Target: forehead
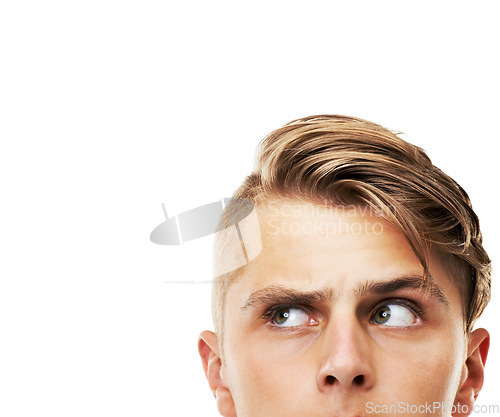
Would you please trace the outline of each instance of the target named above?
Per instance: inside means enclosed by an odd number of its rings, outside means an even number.
[[[312,290],[329,287],[338,292],[359,287],[359,285],[372,281],[387,281],[399,276],[416,275],[422,274],[423,268],[401,231],[368,208],[363,206],[334,207],[291,199],[272,199],[258,205],[258,218],[262,247],[259,255],[244,268],[240,278],[237,282],[241,295],[255,291],[268,285],[286,285],[305,290]],[[453,285],[441,262],[436,257],[431,257],[431,273],[441,286],[449,288]]]
[[[366,264],[384,269],[393,269],[410,265],[419,270],[421,266],[402,233],[367,207],[361,206],[353,206],[335,207],[294,200],[272,200],[259,207],[259,219],[262,243],[262,254],[253,267],[257,269],[265,268],[267,273],[259,269],[258,280],[275,272],[279,275],[285,274],[289,277],[297,272],[304,278],[326,278],[333,275],[340,276],[348,275],[353,276],[359,268],[365,277],[368,272],[365,268]]]

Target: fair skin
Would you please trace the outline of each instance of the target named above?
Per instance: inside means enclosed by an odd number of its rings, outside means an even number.
[[[440,403],[428,415],[443,416],[452,414],[452,405],[462,405],[453,416],[468,416],[483,384],[485,363],[490,337],[485,329],[477,329],[465,338],[460,292],[436,256],[430,256],[431,287],[427,294],[419,287],[423,268],[400,230],[361,207],[345,210],[323,207],[300,201],[276,199],[258,208],[263,252],[243,268],[240,278],[229,288],[224,315],[223,356],[215,333],[206,330],[200,335],[199,350],[206,375],[221,415],[228,417],[346,417],[381,415],[416,415],[410,408],[387,411],[389,407],[404,403],[407,407]]]

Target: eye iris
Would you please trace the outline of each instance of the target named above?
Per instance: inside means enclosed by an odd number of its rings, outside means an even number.
[[[290,314],[289,309],[285,308],[287,309],[281,309],[276,312],[274,318],[275,323],[278,324],[282,324],[286,322],[286,321],[290,316]]]
[[[376,323],[382,324],[386,323],[389,319],[391,315],[390,311],[390,307],[384,306],[377,310],[376,314],[374,319]]]

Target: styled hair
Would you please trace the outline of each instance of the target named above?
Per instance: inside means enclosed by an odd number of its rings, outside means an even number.
[[[400,228],[423,267],[424,281],[430,279],[428,260],[431,250],[440,256],[460,291],[462,299],[465,331],[470,332],[489,301],[491,289],[491,262],[483,246],[478,217],[473,210],[469,197],[459,184],[435,166],[424,151],[402,139],[399,134],[374,123],[357,118],[337,115],[319,115],[294,120],[264,138],[259,146],[253,171],[232,197],[247,199],[257,205],[267,199],[281,197],[334,206],[366,206],[391,223]],[[212,312],[216,331],[222,339],[225,300],[229,287],[238,277],[244,267],[215,278],[212,296]],[[215,241],[214,263],[224,262],[224,242]],[[225,222],[238,211],[229,204],[226,208]]]

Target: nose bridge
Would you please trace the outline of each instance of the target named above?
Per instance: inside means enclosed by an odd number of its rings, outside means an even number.
[[[331,320],[323,334],[322,357],[321,365],[318,374],[318,387],[322,390],[332,390],[344,388],[355,389],[369,389],[375,384],[375,377],[372,354],[374,350],[369,335],[354,314],[348,315]]]
[[[329,339],[330,355],[334,360],[337,357],[343,357],[344,355],[360,357],[364,357],[363,352],[365,350],[367,343],[364,333],[365,332],[356,318],[352,317],[344,318],[338,322],[331,323],[330,333],[326,339]]]

